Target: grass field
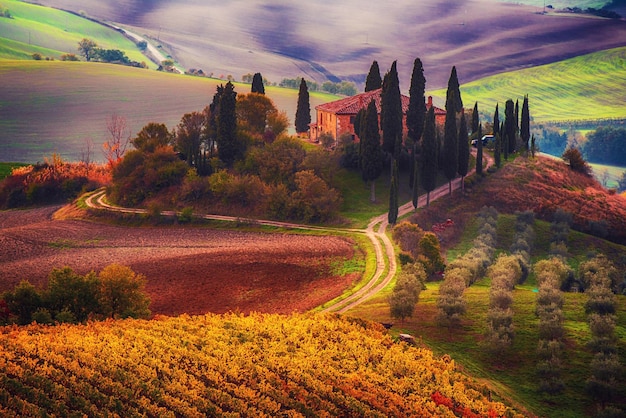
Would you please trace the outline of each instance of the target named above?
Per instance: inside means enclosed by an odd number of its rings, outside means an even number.
[[[93,158],[102,162],[104,158],[100,148],[106,137],[106,119],[115,114],[126,118],[132,136],[149,122],[165,123],[170,129],[174,128],[185,113],[201,110],[210,104],[219,84],[225,84],[223,80],[178,75],[108,64],[76,62],[0,60],[0,77],[3,81],[0,86],[0,143],[3,149],[0,161],[15,162],[36,162],[56,152],[66,160],[77,161],[88,141],[93,141]],[[291,121],[295,118],[298,90],[286,89],[267,86],[266,93],[280,110],[284,110]],[[337,96],[311,92],[310,103],[312,111],[316,105],[332,100]],[[235,83],[237,93],[248,93],[251,85]]]
[[[561,395],[553,396],[542,395],[537,392],[537,377],[535,373],[535,352],[538,340],[536,329],[538,322],[534,312],[536,301],[536,281],[532,274],[523,285],[515,286],[513,310],[516,334],[512,349],[502,359],[495,359],[487,354],[480,344],[486,329],[486,315],[488,307],[490,282],[487,278],[477,282],[465,291],[464,298],[467,303],[467,311],[460,329],[449,332],[436,324],[436,304],[440,282],[427,283],[427,289],[421,293],[414,316],[403,323],[396,323],[392,329],[397,333],[408,332],[440,355],[448,354],[457,361],[461,369],[467,371],[508,397],[507,402],[524,405],[534,414],[541,416],[588,417],[590,404],[584,390],[585,381],[589,375],[589,364],[591,355],[586,346],[590,336],[584,310],[585,294],[566,293],[564,310],[566,335],[563,375],[567,388]],[[394,322],[389,313],[388,299],[391,286],[366,303],[350,311],[351,315],[381,322]],[[593,245],[587,235],[572,231],[570,237],[571,265],[576,268],[581,261],[586,259],[588,251]],[[619,340],[619,351],[623,365],[626,361],[626,297],[618,296],[618,318],[615,333]],[[546,257],[549,246],[549,223],[536,220],[535,227],[537,237],[533,252],[533,262]],[[511,230],[515,221],[513,215],[501,215],[498,224],[498,250],[506,250],[511,242]],[[472,244],[477,229],[470,224],[460,242],[447,253],[450,259],[465,252]],[[626,253],[626,248],[610,243],[605,243],[606,248],[599,251]]]
[[[65,53],[74,53],[78,55],[77,47],[80,40],[84,38],[95,39],[99,47],[107,49],[118,49],[124,51],[130,59],[139,62],[143,61],[155,68],[141,52],[134,43],[115,30],[73,14],[58,10],[13,0],[3,0],[2,5],[10,11],[12,19],[0,18],[0,58],[9,59],[23,59],[39,51],[43,56],[57,59]]]
[[[500,74],[462,85],[461,92],[464,105],[471,109],[476,101],[480,110],[491,120],[494,112],[496,103],[500,104],[501,119],[503,118],[504,104],[507,99],[519,100],[521,105],[524,94],[529,96],[530,115],[534,122],[547,122],[615,118],[626,118],[625,98],[626,94],[626,47],[622,47],[593,53],[551,64]],[[431,93],[436,97],[445,98],[445,90],[438,90]]]

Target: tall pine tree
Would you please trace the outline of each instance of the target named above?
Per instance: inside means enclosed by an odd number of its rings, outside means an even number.
[[[504,138],[508,139],[508,153],[511,154],[516,151],[516,141],[517,137],[516,133],[517,129],[517,124],[515,114],[515,105],[512,99],[506,101],[505,107]]]
[[[382,79],[380,74],[380,70],[377,61],[373,61],[366,79],[365,88],[365,92],[382,88]]]
[[[448,82],[446,102],[446,107],[451,95],[454,94],[455,96],[454,101],[453,99],[455,113],[461,112],[463,108],[463,104],[461,96],[459,83],[456,68],[457,67],[453,66],[450,77]]]
[[[304,133],[309,130],[309,126],[311,122],[311,115],[309,95],[308,89],[306,81],[302,77],[299,89],[297,107],[295,118],[295,126],[297,134]]]
[[[481,175],[483,174],[483,154],[482,131],[482,124],[478,123],[477,136],[478,140],[477,142],[476,165],[476,174],[480,176]]]
[[[502,143],[502,139],[500,134],[499,131],[498,132],[495,136],[494,153],[494,161],[497,168],[501,168],[501,157]]]
[[[462,111],[460,122],[459,132],[458,139],[458,173],[461,177],[461,187],[464,191],[464,177],[467,175],[469,167],[469,162],[470,150],[469,145],[467,124],[465,116]],[[481,142],[480,137],[478,142]]]
[[[426,112],[425,92],[426,82],[422,63],[420,59],[416,58],[414,62],[413,70],[409,92],[410,96],[406,117],[406,122],[409,142],[413,144],[412,150],[413,164],[409,181],[409,187],[416,189],[415,175],[417,172],[419,164],[419,158],[420,142],[424,127]]]
[[[264,84],[263,83],[263,79],[261,73],[255,73],[253,77],[251,89],[251,92],[254,93],[265,94]]]
[[[219,105],[219,112],[217,118],[217,139],[218,153],[220,160],[228,166],[232,166],[235,160],[243,155],[243,151],[238,139],[237,134],[236,99],[237,94],[234,90],[233,84],[229,81],[223,89],[221,95]]]
[[[500,124],[499,115],[499,105],[497,102],[495,109],[493,120],[493,130],[494,140],[499,131]]]
[[[527,153],[529,151],[530,129],[530,121],[529,110],[528,95],[525,95],[524,98],[521,112],[520,133],[521,138],[524,145],[524,149]]]
[[[381,175],[383,168],[383,156],[380,144],[380,135],[378,121],[378,112],[374,99],[369,104],[365,113],[364,121],[361,125],[361,135],[360,139],[361,147],[361,172],[363,181],[370,182],[370,198],[371,202],[376,202],[375,191],[375,180]]]
[[[396,62],[394,61],[389,72],[385,76],[385,81],[382,93],[382,98],[381,105],[382,109],[381,114],[381,122],[383,134],[383,151],[395,157],[394,153],[396,150],[396,142],[398,135],[402,136],[402,107],[400,90]]]
[[[388,221],[390,225],[395,225],[398,217],[398,213],[399,209],[398,204],[399,197],[398,196],[399,183],[398,176],[398,164],[397,159],[392,159],[392,172],[390,190],[390,197],[388,217]]]
[[[458,81],[452,80],[456,78],[456,71],[454,67],[448,84],[448,89],[446,97],[446,115],[444,129],[443,160],[443,167],[444,173],[449,182],[449,193],[452,194],[452,180],[456,177],[458,168],[458,141],[457,118],[457,105],[459,101],[457,97],[457,90],[454,85],[458,86]]]
[[[425,123],[422,142],[422,157],[421,174],[420,178],[422,187],[427,193],[427,206],[429,205],[430,199],[430,192],[434,190],[436,186],[437,173],[438,169],[438,142],[435,122],[434,107],[431,107],[428,111]]]
[[[478,104],[476,101],[473,109],[472,116],[472,120],[471,131],[473,135],[474,138],[479,139],[482,137],[477,137],[478,128],[480,123],[479,120]]]

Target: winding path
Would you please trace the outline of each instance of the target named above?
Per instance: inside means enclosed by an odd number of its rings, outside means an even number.
[[[235,222],[245,222],[253,224],[303,230],[314,230],[334,232],[363,233],[369,238],[373,245],[376,255],[376,269],[374,273],[364,286],[349,296],[323,309],[323,312],[329,312],[344,313],[369,299],[388,285],[396,274],[397,266],[394,247],[386,232],[388,225],[388,214],[384,213],[372,219],[366,229],[357,229],[322,227],[300,224],[267,220],[247,219],[239,217],[216,215],[201,215],[202,219]],[[112,205],[106,202],[106,195],[103,188],[89,196],[85,201],[88,207],[98,209],[127,213],[147,213],[145,209],[126,208]],[[449,184],[444,184],[430,193],[430,200],[433,201],[449,194]],[[412,202],[408,202],[399,207],[398,217],[403,216],[414,210]],[[461,177],[452,181],[452,191],[458,190],[461,186]],[[426,203],[426,194],[419,196],[418,207],[424,207]],[[485,155],[487,167],[493,164],[493,160]],[[161,213],[168,216],[176,215],[175,211],[165,211]]]

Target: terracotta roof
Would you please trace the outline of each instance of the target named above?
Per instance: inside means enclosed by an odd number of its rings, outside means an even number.
[[[356,115],[358,111],[368,106],[372,99],[375,101],[378,113],[381,111],[381,97],[382,89],[377,89],[366,92],[335,101],[316,106],[315,109],[339,115]],[[407,112],[409,104],[409,97],[401,94],[402,108],[403,113]],[[445,110],[435,107],[435,114],[445,114]]]

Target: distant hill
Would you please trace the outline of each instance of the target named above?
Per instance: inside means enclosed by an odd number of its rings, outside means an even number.
[[[100,148],[107,136],[106,121],[114,114],[126,118],[131,137],[149,122],[165,123],[170,129],[174,128],[185,113],[202,110],[210,104],[217,86],[227,81],[202,77],[186,76],[110,64],[78,62],[0,60],[0,127],[1,161],[35,163],[56,152],[66,160],[76,161],[80,159],[88,143],[92,143],[92,158],[98,161],[105,161]],[[266,93],[280,110],[285,111],[291,122],[289,128],[295,132],[293,123],[297,105],[298,90],[267,86]],[[333,95],[310,92],[310,103],[312,110],[316,105],[336,99]],[[252,87],[248,84],[236,83],[235,90],[239,93],[248,93]]]
[[[116,0],[105,2],[94,0],[40,0],[42,4],[83,12],[89,16],[127,25],[161,43],[185,68],[202,68],[206,73],[231,74],[237,79],[250,72],[259,72],[272,81],[302,76],[319,81],[340,79],[363,83],[372,60],[378,60],[383,72],[389,68],[393,60],[397,60],[402,88],[408,89],[413,60],[418,56],[423,60],[428,89],[445,87],[452,66],[456,64],[461,84],[490,75],[557,61],[592,52],[626,45],[626,21],[592,18],[570,14],[541,14],[542,8],[536,5],[525,6],[492,0],[427,0],[423,1],[367,2],[353,0],[331,3],[321,0],[273,4],[258,0],[242,2],[206,2],[202,0]]]
[[[626,108],[625,104],[626,90],[626,46],[592,53],[558,62],[500,74],[463,84],[461,88],[462,98],[466,107],[471,108],[476,101],[482,114],[486,115],[488,120],[491,120],[498,102],[502,113],[506,99],[523,101],[523,96],[528,95],[532,120],[536,123],[610,119],[626,119]],[[445,101],[445,88],[431,93]]]
[[[117,49],[123,51],[129,59],[139,62],[145,62],[155,69],[156,65],[152,64],[133,42],[114,29],[70,13],[12,0],[2,0],[0,7],[7,9],[12,17],[0,19],[0,59],[30,59],[33,53],[38,52],[45,58],[58,59],[64,54],[71,53],[79,56],[78,43],[81,39],[86,38],[96,40],[100,48],[107,49]]]

